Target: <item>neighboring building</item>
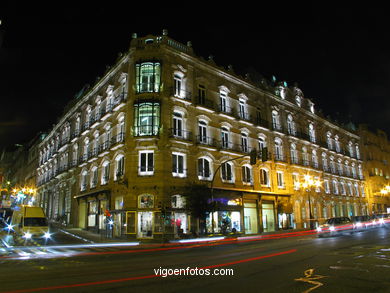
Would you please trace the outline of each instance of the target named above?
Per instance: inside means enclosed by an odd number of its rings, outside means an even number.
[[[386,213],[390,212],[390,145],[386,133],[381,130],[371,131],[367,125],[360,125],[359,130],[359,134],[361,137],[361,145],[364,164],[363,168],[365,173],[366,185],[366,192],[368,196],[368,200],[370,213]]]
[[[129,50],[90,90],[73,102],[39,147],[38,183],[40,203],[52,219],[65,219],[68,224],[100,232],[106,230],[105,211],[110,211],[114,220],[114,236],[145,238],[160,238],[172,232],[176,238],[180,232],[199,231],[198,221],[190,216],[182,199],[189,185],[202,183],[210,186],[214,171],[223,163],[213,183],[214,188],[213,199],[220,203],[219,210],[209,217],[206,224],[209,233],[214,225],[216,232],[221,232],[224,224],[228,232],[234,229],[239,232],[249,234],[282,229],[308,227],[310,202],[312,216],[318,223],[331,216],[366,214],[367,210],[358,135],[319,116],[315,111],[313,102],[303,96],[302,91],[295,86],[263,80],[255,82],[237,75],[230,69],[219,68],[211,59],[207,61],[195,55],[190,44],[184,45],[171,39],[165,33],[161,36],[133,37]],[[252,149],[262,150],[262,159],[255,165],[250,165],[249,154]]]

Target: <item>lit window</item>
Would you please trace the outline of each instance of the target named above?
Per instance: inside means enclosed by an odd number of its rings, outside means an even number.
[[[157,135],[159,130],[160,118],[160,104],[157,102],[143,102],[141,103],[135,103],[134,106],[135,113],[134,116],[134,124],[135,136],[144,136]]]
[[[91,179],[90,184],[91,188],[97,187],[96,186],[98,182],[98,168],[95,166],[94,166],[91,171]]]
[[[159,92],[160,84],[160,74],[161,68],[160,63],[156,62],[145,62],[143,63],[136,64],[136,87],[137,93],[154,92]]]
[[[198,133],[199,131],[198,138],[198,142],[204,144],[209,144],[210,141],[209,140],[207,136],[207,123],[204,121],[199,121],[198,124]]]
[[[228,149],[230,147],[229,136],[229,131],[226,127],[222,127],[221,132],[221,140],[222,148]]]
[[[110,170],[110,163],[108,161],[104,161],[102,165],[102,172],[101,183],[102,185],[107,184],[109,180]]]

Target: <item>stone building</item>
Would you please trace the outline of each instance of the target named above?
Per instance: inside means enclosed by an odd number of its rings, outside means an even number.
[[[166,233],[173,237],[199,230],[198,220],[193,218],[186,208],[183,195],[188,187],[197,184],[213,185],[213,201],[218,202],[218,210],[208,215],[205,228],[209,232],[235,231],[250,234],[281,229],[309,227],[310,217],[315,225],[330,216],[366,214],[367,210],[358,135],[318,115],[312,101],[305,97],[297,86],[289,86],[285,83],[260,79],[256,81],[237,75],[232,69],[217,66],[212,59],[206,60],[195,55],[190,43],[185,45],[169,38],[165,32],[160,36],[133,37],[129,50],[95,85],[72,102],[63,116],[40,145],[40,164],[37,170],[40,202],[52,219],[60,219],[69,224],[103,233],[107,230],[106,210],[113,215],[113,235],[140,238],[162,238]],[[261,159],[251,166],[249,153],[254,150],[261,154]]]
[[[361,144],[363,160],[364,164],[363,168],[365,175],[367,199],[369,204],[369,209],[370,213],[386,213],[390,212],[390,146],[386,133],[381,130],[372,131],[367,125],[360,125],[358,130],[361,138]]]

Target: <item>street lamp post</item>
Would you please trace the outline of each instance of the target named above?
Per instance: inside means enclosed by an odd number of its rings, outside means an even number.
[[[315,219],[313,218],[311,204],[311,187],[316,186],[314,187],[318,187],[322,184],[321,183],[320,181],[314,181],[309,175],[305,175],[305,180],[303,184],[302,182],[302,186],[308,194],[308,198],[309,216],[309,226],[312,231],[315,227],[314,226],[314,221]]]

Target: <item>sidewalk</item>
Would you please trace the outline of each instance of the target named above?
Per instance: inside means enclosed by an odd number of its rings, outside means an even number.
[[[152,239],[148,240],[126,239],[122,238],[108,238],[103,235],[84,230],[80,228],[62,228],[58,227],[62,232],[79,239],[86,243],[102,243],[125,242],[138,242],[141,244],[153,243],[157,243],[164,244],[161,240]],[[183,239],[175,239],[168,242],[172,243],[183,243],[203,241],[211,241],[219,239],[246,239],[257,238],[261,236],[269,236],[281,234],[292,234],[301,232],[310,231],[309,229],[292,229],[288,230],[282,230],[270,232],[266,232],[257,234],[236,234],[224,235],[220,234],[212,235],[206,235],[195,238]]]

